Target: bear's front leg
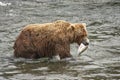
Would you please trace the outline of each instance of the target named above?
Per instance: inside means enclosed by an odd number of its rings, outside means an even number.
[[[60,42],[60,44],[56,44],[55,49],[55,51],[56,55],[54,57],[57,59],[61,58],[60,59],[71,57],[70,50],[70,45],[66,43],[61,44]]]

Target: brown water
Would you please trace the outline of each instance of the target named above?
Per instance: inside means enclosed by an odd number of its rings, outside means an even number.
[[[98,80],[102,79],[103,80],[119,80],[120,78],[120,0],[0,0],[0,80],[90,80],[88,79]],[[59,19],[66,20],[70,22],[79,22],[79,23],[83,22],[87,23],[87,28],[89,33],[90,45],[88,50],[83,53],[80,57],[75,57],[76,50],[76,46],[74,43],[71,48],[71,52],[77,60],[71,60],[56,62],[50,62],[44,59],[35,60],[17,59],[13,58],[13,49],[12,47],[15,40],[20,31],[23,27],[25,25],[33,23],[38,23],[51,22]]]

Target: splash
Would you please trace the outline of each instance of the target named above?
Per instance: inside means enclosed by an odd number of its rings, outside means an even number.
[[[10,3],[6,3],[0,2],[0,6],[8,6],[12,4]]]

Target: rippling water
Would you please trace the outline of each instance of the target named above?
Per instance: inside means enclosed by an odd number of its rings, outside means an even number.
[[[74,80],[87,80],[92,79],[99,80],[101,79],[106,80],[104,79],[111,80],[116,80],[120,79],[120,0],[0,0],[0,80],[54,80],[65,80],[69,79]],[[89,33],[90,43],[90,48],[79,57],[75,56],[76,60],[72,60],[57,62],[48,62],[46,59],[34,60],[16,59],[12,57],[13,55],[13,51],[12,47],[15,40],[20,31],[23,27],[25,25],[33,23],[38,23],[51,22],[59,19],[66,20],[70,22],[79,22],[79,23],[83,22],[87,23],[87,28]],[[71,48],[71,52],[74,56],[76,52],[76,46],[74,43]]]

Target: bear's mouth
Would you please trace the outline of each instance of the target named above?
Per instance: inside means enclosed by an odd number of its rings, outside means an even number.
[[[78,49],[78,56],[85,51],[88,47],[89,43],[89,39],[87,38],[85,38],[80,45]]]

